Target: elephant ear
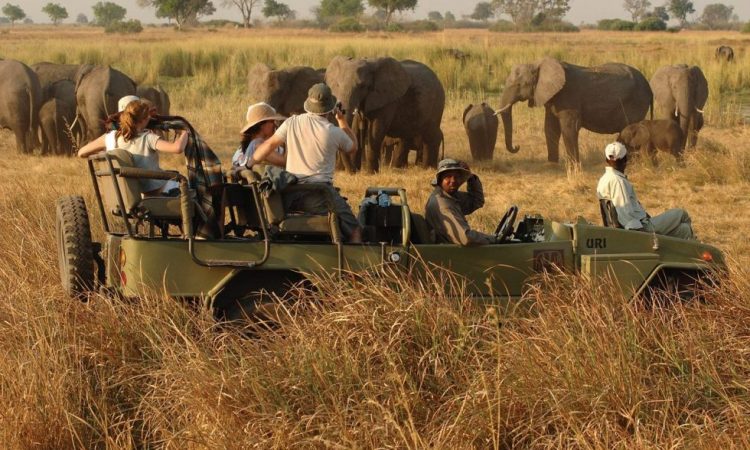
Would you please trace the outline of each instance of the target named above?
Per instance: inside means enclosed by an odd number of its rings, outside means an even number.
[[[365,111],[368,112],[382,108],[390,103],[394,102],[405,95],[411,84],[411,77],[402,66],[400,62],[392,58],[382,58],[374,62],[373,67],[373,84],[369,93],[365,101]]]
[[[534,91],[534,106],[541,106],[545,104],[561,90],[565,84],[566,78],[564,69],[561,63],[556,59],[547,57],[542,60],[539,65],[536,85]]]
[[[82,81],[96,66],[88,64],[82,64],[77,71],[75,75],[75,91],[77,92],[80,85]]]
[[[697,108],[702,109],[708,98],[708,83],[701,69],[697,66],[691,66],[689,69],[691,83],[694,87],[694,97]]]
[[[462,121],[465,125],[466,121],[466,116],[473,106],[473,104],[469,104],[464,110],[462,116]]]

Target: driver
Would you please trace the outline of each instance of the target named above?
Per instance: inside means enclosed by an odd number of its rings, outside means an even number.
[[[484,196],[481,182],[477,174],[472,174],[466,163],[452,159],[444,159],[439,162],[436,176],[432,183],[435,187],[427,202],[425,209],[425,216],[426,220],[435,232],[437,243],[451,243],[463,246],[471,246],[491,244],[496,243],[496,236],[482,233],[471,229],[465,217],[480,208],[484,205]],[[468,191],[459,193],[459,189],[466,182]]]

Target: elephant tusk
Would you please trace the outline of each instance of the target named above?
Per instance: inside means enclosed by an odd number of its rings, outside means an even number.
[[[508,109],[512,107],[512,102],[504,107],[494,112],[495,117],[496,116],[502,113]]]
[[[695,108],[698,113],[703,114],[704,114],[704,111],[696,107],[697,108]]]
[[[78,120],[78,116],[77,114],[73,122],[70,124],[69,129],[72,133],[74,127],[76,124]]]

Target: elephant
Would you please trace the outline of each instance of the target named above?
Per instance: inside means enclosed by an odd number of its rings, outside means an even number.
[[[682,145],[683,139],[682,131],[677,123],[670,119],[664,119],[660,120],[644,120],[627,126],[618,134],[617,141],[623,143],[629,152],[639,152],[649,155],[656,164],[656,150],[667,151],[671,153],[676,159],[681,160],[683,149]]]
[[[708,83],[703,73],[699,67],[680,64],[660,67],[654,74],[650,81],[650,85],[654,95],[654,100],[658,116],[665,118],[670,118],[678,122],[683,134],[681,146],[685,148],[687,143],[691,148],[696,146],[698,132],[704,123],[703,110],[708,98]]]
[[[22,153],[29,153],[39,146],[38,129],[38,115],[41,105],[42,93],[38,77],[32,69],[21,62],[14,60],[1,60],[0,65],[0,128],[6,128],[11,130],[15,136],[17,150]]]
[[[39,118],[42,135],[42,154],[52,153],[62,155],[72,155],[72,141],[70,136],[66,132],[67,128],[73,121],[75,117],[75,104],[58,98],[51,98],[42,105],[39,114]]]
[[[108,66],[99,66],[83,65],[76,74],[76,122],[80,123],[83,136],[88,141],[92,140],[104,133],[104,121],[108,116],[117,112],[117,102],[123,96],[136,94],[136,83],[123,73]]]
[[[732,47],[722,45],[716,48],[715,55],[716,59],[721,61],[732,62],[734,58],[734,52]]]
[[[462,116],[462,120],[469,140],[470,149],[473,160],[477,161],[488,160],[492,160],[493,158],[499,122],[493,110],[484,102],[478,105],[469,104],[465,109]]]
[[[156,108],[159,115],[166,116],[170,115],[171,102],[169,97],[165,90],[158,85],[154,87],[142,85],[137,87],[136,94],[140,98],[150,101]]]
[[[383,141],[387,136],[405,140],[394,151],[392,164],[396,167],[405,167],[409,148],[418,143],[422,153],[420,164],[425,167],[436,167],[440,146],[443,136],[440,126],[445,103],[445,93],[442,85],[433,71],[424,64],[412,60],[398,61],[389,57],[373,59],[355,59],[338,55],[328,64],[325,77],[327,83],[344,108],[348,122],[352,123],[356,113],[360,113],[366,122],[363,164],[365,171],[378,172]]]
[[[37,75],[39,79],[42,91],[42,103],[54,97],[54,93],[50,91],[51,87],[56,83],[63,80],[67,80],[74,83],[76,75],[82,65],[66,64],[57,64],[49,62],[42,62],[31,66]]]
[[[636,69],[624,64],[612,63],[591,67],[581,67],[548,57],[535,64],[521,64],[514,66],[506,80],[501,99],[501,106],[497,113],[501,115],[504,128],[506,149],[512,153],[517,153],[521,147],[514,147],[512,137],[512,107],[516,102],[527,100],[530,107],[543,105],[545,109],[544,130],[549,162],[559,162],[559,142],[561,135],[569,158],[577,163],[579,159],[578,135],[581,127],[596,133],[609,134],[619,132],[627,125],[644,119],[652,103],[652,93],[646,78]]]
[[[262,101],[274,107],[279,114],[288,115],[304,113],[303,105],[310,87],[324,81],[324,70],[310,67],[302,66],[273,70],[268,65],[260,63],[251,68],[248,75],[248,87],[251,97],[256,101]]]

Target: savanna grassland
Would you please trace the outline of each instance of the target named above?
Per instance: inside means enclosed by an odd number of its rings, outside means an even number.
[[[703,302],[647,311],[619,295],[614,288],[569,275],[547,276],[528,291],[532,314],[480,306],[462,294],[462,280],[442,271],[418,282],[395,281],[390,276],[318,281],[317,292],[298,291],[299,302],[288,310],[284,327],[251,338],[217,326],[209,310],[152,295],[127,303],[95,295],[85,304],[66,299],[58,280],[54,219],[54,200],[63,195],[82,194],[92,210],[94,198],[83,161],[72,158],[18,155],[10,132],[0,132],[0,324],[0,443],[3,448],[509,448],[581,447],[585,448],[750,447],[750,238],[750,150],[750,130],[740,113],[740,95],[750,90],[750,37],[732,33],[648,33],[506,34],[458,30],[416,35],[332,35],[315,31],[255,30],[205,30],[185,32],[151,28],[136,36],[111,36],[92,28],[18,28],[0,34],[0,56],[32,64],[40,61],[111,64],[141,83],[159,83],[170,92],[173,113],[186,116],[225,162],[234,150],[247,105],[255,99],[246,90],[246,72],[253,64],[325,66],[334,55],[407,57],[431,65],[447,89],[447,103],[443,121],[447,156],[470,159],[460,115],[467,104],[485,101],[497,108],[503,81],[512,65],[550,55],[584,66],[616,61],[636,66],[649,78],[662,64],[685,63],[700,65],[709,81],[710,94],[698,147],[687,153],[683,166],[662,155],[659,167],[638,160],[627,170],[643,204],[652,214],[677,205],[689,209],[698,237],[723,249],[730,260],[730,274]],[[602,169],[601,148],[614,137],[581,132],[581,170],[547,163],[542,129],[543,111],[518,104],[514,110],[515,142],[523,148],[515,156],[505,152],[500,139],[493,162],[471,165],[484,181],[488,206],[469,217],[473,226],[489,231],[509,203],[556,220],[600,220],[594,190]],[[412,208],[422,213],[432,171],[386,169],[375,175],[337,173],[337,184],[354,205],[369,185],[406,187]],[[718,44],[733,45],[737,62],[722,65],[712,58]],[[445,48],[458,48],[471,55],[464,63],[445,55]],[[99,217],[91,216],[95,237],[101,237]],[[179,157],[163,163],[179,169]]]

